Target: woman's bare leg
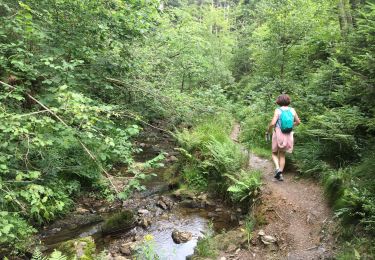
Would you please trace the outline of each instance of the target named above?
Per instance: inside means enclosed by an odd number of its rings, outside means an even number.
[[[283,171],[285,166],[285,152],[283,151],[279,151],[279,157],[280,171]]]
[[[278,152],[272,152],[272,158],[275,165],[276,170],[277,169],[280,169],[279,164],[279,159]]]

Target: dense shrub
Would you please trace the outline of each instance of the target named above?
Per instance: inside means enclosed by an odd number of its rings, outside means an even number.
[[[207,187],[211,190],[225,194],[229,184],[228,178],[226,178],[225,174],[235,174],[240,171],[242,167],[246,165],[246,158],[240,147],[231,140],[229,136],[233,119],[226,114],[222,114],[213,119],[208,119],[202,122],[192,129],[178,132],[176,136],[183,149],[181,152],[185,159],[183,163],[183,176],[191,188],[202,188]]]

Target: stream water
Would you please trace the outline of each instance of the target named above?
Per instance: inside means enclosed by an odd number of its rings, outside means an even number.
[[[103,221],[113,215],[113,213],[99,213],[92,211],[93,213],[86,212],[81,216],[85,221],[74,221],[73,225],[67,225],[60,227],[56,224],[40,234],[44,245],[50,250],[57,247],[59,243],[75,238],[82,237],[92,236],[95,240],[98,251],[105,249],[114,255],[121,255],[120,251],[121,245],[126,241],[135,241],[134,237],[141,238],[147,234],[151,234],[154,239],[155,247],[161,259],[171,259],[175,260],[184,259],[188,256],[193,254],[199,237],[203,236],[203,233],[207,231],[210,224],[215,232],[221,232],[223,229],[228,230],[238,225],[238,219],[231,209],[225,207],[220,201],[213,199],[211,205],[203,205],[191,200],[186,203],[171,196],[171,192],[168,187],[168,183],[165,179],[165,174],[171,171],[172,164],[157,170],[157,176],[145,183],[147,190],[143,192],[137,192],[131,199],[121,206],[122,208],[131,209],[136,215],[138,210],[143,209],[151,214],[151,224],[146,227],[136,225],[133,229],[107,236],[103,236],[101,232],[101,226]],[[171,235],[174,230],[189,232],[192,234],[192,239],[186,243],[176,244],[173,240]],[[142,156],[138,156],[138,161],[144,161],[154,156],[159,151],[151,145],[149,145],[143,149]],[[161,196],[166,197],[173,201],[173,206],[169,209],[163,209],[158,206],[157,202]],[[92,218],[91,222],[88,218]]]

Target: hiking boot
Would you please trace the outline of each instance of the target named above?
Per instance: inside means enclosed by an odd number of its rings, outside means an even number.
[[[274,177],[275,178],[278,180],[280,179],[280,176],[282,172],[278,169],[276,169]]]
[[[280,172],[278,180],[280,181],[284,181],[282,173]]]

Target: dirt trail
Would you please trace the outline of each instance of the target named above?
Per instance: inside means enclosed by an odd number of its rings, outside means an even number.
[[[261,242],[257,238],[253,239],[253,246],[248,250],[242,250],[237,254],[236,259],[289,259],[293,260],[306,259],[324,259],[331,258],[333,254],[334,244],[334,240],[332,235],[334,224],[332,220],[333,214],[328,206],[322,189],[320,185],[312,180],[308,179],[299,179],[297,173],[285,172],[284,177],[284,182],[277,181],[273,176],[274,168],[272,161],[258,157],[250,152],[249,159],[249,168],[262,170],[262,179],[264,184],[262,188],[261,202],[253,210],[266,224],[260,228],[264,230],[265,234],[273,236],[277,238],[276,245],[266,246]],[[237,141],[240,130],[239,124],[235,124],[231,136],[232,140]],[[257,237],[258,229],[255,236]]]

